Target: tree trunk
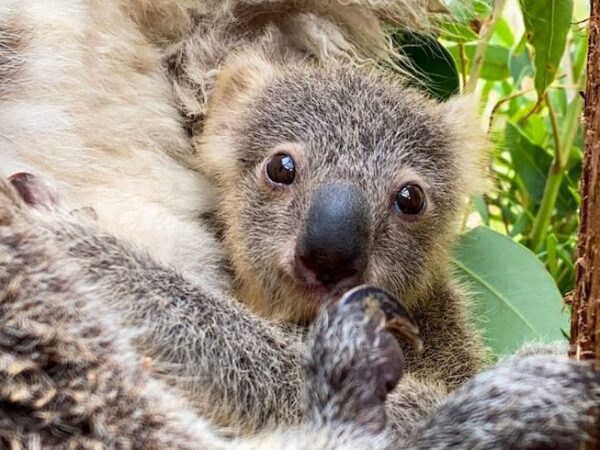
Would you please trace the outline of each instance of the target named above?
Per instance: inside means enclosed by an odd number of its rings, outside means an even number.
[[[597,370],[600,370],[600,0],[591,0],[590,32],[587,71],[588,80],[585,101],[586,144],[582,180],[582,201],[580,219],[580,231],[578,247],[577,275],[575,291],[572,300],[571,343],[569,352],[571,357],[578,359],[594,359]],[[600,449],[600,443],[585,447],[589,449]],[[596,437],[600,436],[596,429]]]
[[[600,370],[600,338],[596,338],[600,331],[600,2],[592,0],[590,26],[589,50],[587,71],[588,79],[585,105],[586,143],[582,181],[582,198],[578,252],[576,288],[572,300],[573,310],[571,328],[571,356],[577,359],[595,359]]]

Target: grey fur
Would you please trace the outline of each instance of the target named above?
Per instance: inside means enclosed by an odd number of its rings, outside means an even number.
[[[386,425],[382,407],[386,391],[403,375],[403,352],[381,326],[383,315],[370,313],[343,300],[317,319],[309,340],[309,374],[304,398],[298,377],[285,393],[280,380],[268,381],[270,371],[281,365],[300,366],[305,346],[276,343],[254,365],[246,359],[254,346],[265,350],[266,330],[277,340],[275,324],[248,327],[239,314],[231,314],[227,325],[206,320],[229,307],[244,311],[238,303],[227,304],[190,286],[174,293],[170,281],[185,285],[179,276],[153,264],[148,257],[99,230],[92,222],[51,208],[37,210],[24,204],[6,182],[0,181],[0,434],[2,444],[32,448],[74,445],[84,449],[96,446],[135,448],[281,448],[342,448],[489,449],[578,448],[594,425],[593,411],[600,406],[600,377],[590,366],[550,355],[515,357],[477,376],[446,399],[405,438],[400,438]],[[153,377],[153,365],[169,359],[164,351],[149,361],[131,343],[157,329],[168,315],[162,308],[175,312],[184,307],[203,324],[188,345],[204,359],[197,369],[211,366],[203,379],[205,390],[223,398],[229,395],[253,397],[262,386],[279,396],[281,408],[292,398],[302,403],[309,413],[305,423],[246,440],[228,441],[218,434],[181,399],[181,393]],[[143,284],[160,280],[168,290],[168,295],[158,289],[150,292]],[[237,327],[247,327],[244,342]],[[264,407],[248,399],[245,406]],[[220,337],[209,334],[215,324]],[[242,373],[245,379],[227,379]],[[182,355],[175,350],[172,363]],[[116,273],[126,274],[125,278],[113,278]]]
[[[226,299],[205,295],[184,283],[178,275],[152,265],[146,256],[126,248],[90,224],[80,224],[77,217],[56,213],[47,209],[36,211],[23,204],[5,182],[0,182],[0,442],[3,446],[95,448],[98,444],[110,448],[200,448],[261,447],[261,440],[230,442],[220,436],[165,384],[152,378],[153,361],[148,354],[140,354],[132,344],[134,340],[149,336],[131,323],[136,322],[146,331],[149,321],[162,322],[161,317],[176,316],[179,310],[188,309],[188,320],[203,324],[196,335],[163,349],[151,346],[155,351],[164,351],[158,362],[169,360],[181,364],[192,351],[214,364],[207,372],[197,373],[212,402],[248,394],[250,404],[263,394],[265,411],[273,414],[274,394],[297,399],[302,383],[299,373],[305,347],[284,341],[274,325],[264,326],[229,313],[230,329],[218,320],[229,306]],[[312,365],[326,369],[309,378],[308,390],[325,389],[332,377],[327,370],[342,371],[340,382],[361,392],[378,379],[377,371],[370,363],[391,354],[386,348],[394,347],[396,381],[403,371],[400,348],[381,325],[381,315],[364,314],[358,305],[339,303],[316,325],[309,344]],[[344,404],[354,401],[342,392],[342,386],[332,387],[322,399],[324,411],[331,413],[339,423],[335,428],[335,439],[359,438],[358,433],[372,435],[369,445],[376,447],[386,439],[383,431],[385,420],[370,434],[366,426],[382,417],[361,422],[361,429],[353,431],[355,418],[344,412]],[[311,407],[313,421],[293,431],[307,437],[307,428],[326,436],[334,421]],[[124,271],[128,277],[123,292],[114,291],[116,279],[103,276],[112,271]],[[142,281],[154,283],[162,281],[170,296],[144,290]],[[294,386],[273,393],[271,386],[277,377],[282,387],[287,370]],[[369,403],[371,408],[382,410],[385,395]],[[176,294],[171,283],[184,286]],[[224,392],[234,386],[242,391]],[[74,243],[64,248],[65,239]],[[361,380],[365,373],[368,368],[369,378]],[[144,308],[136,308],[135,304],[145,303]],[[131,317],[123,321],[124,312]],[[348,359],[355,351],[358,357]],[[369,397],[358,392],[356,397]]]

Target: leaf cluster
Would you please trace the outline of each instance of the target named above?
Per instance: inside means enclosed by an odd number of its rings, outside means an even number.
[[[489,343],[497,353],[510,352],[525,340],[536,339],[556,340],[568,326],[562,299],[573,287],[580,198],[578,190],[584,142],[581,119],[586,71],[588,2],[584,0],[472,0],[468,3],[456,0],[448,4],[449,14],[442,19],[437,36],[394,33],[393,40],[407,58],[399,63],[411,74],[415,84],[442,101],[458,93],[476,92],[480,99],[480,111],[494,147],[489,169],[494,189],[472,199],[470,212],[464,219],[465,232],[457,248],[455,261],[457,276],[474,294],[476,316],[484,328]]]

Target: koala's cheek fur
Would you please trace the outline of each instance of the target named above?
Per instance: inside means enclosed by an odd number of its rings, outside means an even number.
[[[236,193],[226,193],[224,197],[223,221],[225,225],[224,241],[230,253],[236,276],[236,286],[240,297],[256,311],[270,317],[276,317],[283,320],[303,320],[299,317],[307,314],[312,318],[316,311],[316,305],[307,304],[306,299],[302,297],[302,292],[295,291],[294,267],[295,247],[302,224],[302,220],[293,206],[293,198],[289,198],[284,194],[277,195],[266,192],[259,186],[260,181],[251,171],[245,178],[239,181]]]

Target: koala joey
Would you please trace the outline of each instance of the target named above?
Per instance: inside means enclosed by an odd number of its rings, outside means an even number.
[[[478,373],[486,356],[478,335],[470,326],[464,298],[450,280],[446,256],[465,197],[479,183],[479,150],[486,144],[462,99],[440,105],[385,75],[357,65],[364,59],[386,55],[380,17],[406,24],[415,10],[419,18],[436,2],[398,1],[247,1],[5,0],[0,6],[0,161],[5,175],[26,170],[54,184],[70,209],[93,208],[100,231],[68,225],[49,228],[60,257],[77,267],[80,280],[115,313],[124,330],[134,330],[131,340],[137,352],[149,358],[152,376],[175,388],[203,418],[243,433],[298,423],[303,411],[303,326],[313,320],[318,309],[354,286],[370,283],[401,299],[420,328],[425,350],[420,356],[405,345],[406,373],[386,402],[387,415],[396,443],[416,436],[420,426],[439,409],[449,391]],[[530,365],[513,364],[525,381],[543,384]],[[567,362],[541,361],[576,377],[584,369]],[[581,422],[572,420],[564,436],[583,436]],[[595,380],[574,389],[592,394]],[[487,418],[475,407],[461,416]],[[566,415],[587,410],[570,405]]]

